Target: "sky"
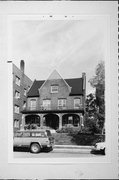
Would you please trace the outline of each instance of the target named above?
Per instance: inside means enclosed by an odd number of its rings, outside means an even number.
[[[106,37],[105,30],[105,23],[102,19],[98,19],[94,18],[95,19],[65,20],[29,20],[31,19],[25,20],[16,20],[12,22],[11,45],[11,55],[12,53],[11,59],[15,65],[19,66],[21,60],[25,60],[25,73],[29,78],[39,80],[43,80],[47,79],[54,69],[58,71],[62,78],[66,79],[67,78],[80,78],[83,72],[87,73],[86,74],[86,93],[88,94],[95,90],[90,86],[89,79],[95,75],[95,70],[98,63],[105,60],[105,41]]]

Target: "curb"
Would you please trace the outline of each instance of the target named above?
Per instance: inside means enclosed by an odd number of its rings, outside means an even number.
[[[85,146],[71,145],[54,145],[54,148],[57,148],[61,149],[59,148],[64,149],[92,149],[93,146]]]

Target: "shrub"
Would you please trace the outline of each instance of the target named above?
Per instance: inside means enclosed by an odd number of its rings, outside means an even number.
[[[83,127],[82,133],[86,133],[91,134],[101,133],[101,129],[99,127],[96,122],[97,120],[89,118],[87,118],[85,122],[84,129]]]
[[[105,135],[99,135],[85,134],[80,133],[76,134],[72,136],[72,141],[71,139],[72,143],[76,143],[78,145],[89,145],[90,146],[95,145],[95,143],[104,141],[105,139]]]
[[[57,130],[56,132],[58,133],[62,133],[75,134],[79,132],[80,131],[80,127],[75,127],[72,125],[69,124],[62,127],[62,128]]]

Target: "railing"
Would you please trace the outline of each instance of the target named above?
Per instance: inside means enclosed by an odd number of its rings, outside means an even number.
[[[74,107],[60,106],[53,107],[49,106],[42,106],[38,107],[34,106],[30,107],[25,107],[21,109],[25,110],[29,110],[32,111],[37,110],[41,111],[50,110],[67,110],[74,109],[75,110],[82,109],[85,107],[82,105],[78,106],[80,107],[76,107],[72,106]]]

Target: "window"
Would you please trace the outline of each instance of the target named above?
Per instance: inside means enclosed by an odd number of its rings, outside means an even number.
[[[20,109],[21,108],[17,105],[14,106],[15,110],[15,113],[19,114]]]
[[[14,121],[14,128],[19,128],[19,121],[20,120],[16,119]]]
[[[35,132],[30,134],[32,135],[30,136],[35,137],[45,137],[46,136],[44,132]]]
[[[45,99],[47,100],[43,100],[43,109],[50,109],[51,105],[51,100]]]
[[[74,98],[74,108],[79,108],[81,104],[80,98],[76,98],[75,100]]]
[[[24,101],[23,105],[23,109],[27,108],[26,107],[26,101]]]
[[[51,93],[58,93],[58,85],[52,85],[51,88]]]
[[[30,86],[28,86],[27,93],[30,89]]]
[[[16,78],[15,82],[19,87],[20,85],[20,79],[17,75]]]
[[[14,136],[17,137],[22,137],[22,134],[24,133],[20,132],[15,132]]]
[[[73,124],[73,118],[74,117],[70,116],[68,118],[68,124]]]
[[[30,108],[31,110],[35,110],[36,108],[36,99],[31,99],[30,102]]]
[[[15,98],[18,99],[20,98],[20,92],[16,91],[15,92]]]
[[[23,137],[30,137],[30,132],[23,132]]]
[[[27,90],[25,88],[24,90],[24,96],[28,95],[27,94]]]
[[[66,106],[66,99],[58,99],[58,107],[61,108],[63,107],[64,109]]]

